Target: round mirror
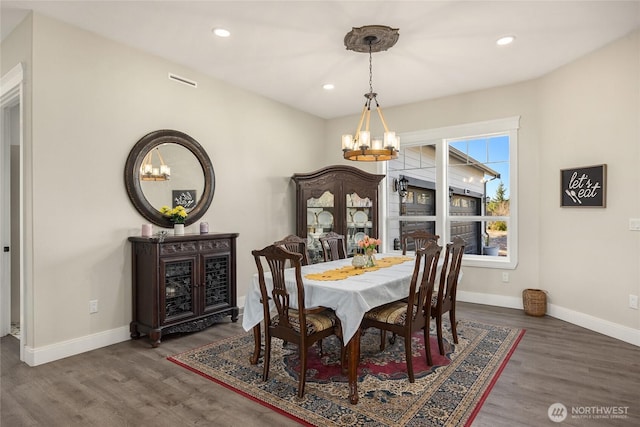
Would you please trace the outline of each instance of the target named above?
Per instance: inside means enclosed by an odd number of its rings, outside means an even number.
[[[169,218],[159,213],[162,206],[174,207],[178,205],[184,206],[188,213],[185,224],[190,225],[202,217],[210,205],[213,197],[215,186],[215,178],[212,164],[206,152],[198,142],[188,135],[175,130],[158,130],[145,135],[135,144],[127,159],[124,173],[127,192],[133,204],[143,217],[158,226],[169,228],[173,225]]]

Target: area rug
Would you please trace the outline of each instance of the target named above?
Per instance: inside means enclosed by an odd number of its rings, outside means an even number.
[[[458,325],[459,344],[445,341],[445,356],[439,354],[437,340],[432,335],[430,343],[434,366],[427,366],[425,358],[425,346],[421,332],[412,336],[415,382],[410,384],[406,371],[404,343],[400,337],[380,351],[380,331],[371,328],[361,335],[361,360],[358,372],[359,404],[351,405],[348,399],[348,378],[341,373],[339,361],[340,342],[333,337],[324,340],[322,358],[315,346],[310,349],[304,398],[297,398],[297,381],[300,367],[296,347],[274,338],[272,342],[272,354],[268,382],[262,382],[262,358],[256,366],[248,363],[253,350],[253,335],[249,333],[222,340],[167,358],[173,362],[292,418],[304,425],[315,426],[459,426],[470,425],[523,335],[525,330],[461,320]],[[449,331],[445,331],[445,336],[451,336]]]

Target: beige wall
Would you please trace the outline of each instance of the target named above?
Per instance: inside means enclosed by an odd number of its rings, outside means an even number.
[[[604,48],[562,68],[542,79],[540,86],[539,152],[541,169],[539,185],[540,241],[539,251],[540,267],[540,286],[550,290],[550,300],[561,307],[640,330],[640,311],[628,309],[628,294],[640,294],[640,231],[629,231],[629,218],[640,217],[640,84],[640,32],[636,32]],[[593,165],[607,163],[607,209],[572,209],[559,207],[559,169]]]
[[[203,145],[214,163],[217,183],[212,206],[203,219],[215,231],[238,232],[238,295],[243,296],[255,268],[249,252],[295,230],[294,191],[289,177],[295,172],[309,172],[330,164],[341,164],[340,135],[355,124],[355,116],[324,121],[169,62],[36,14],[33,18],[33,65],[26,71],[34,91],[32,133],[24,146],[35,168],[27,170],[28,227],[34,231],[26,243],[30,252],[29,292],[33,291],[32,338],[27,344],[36,349],[117,329],[128,329],[131,303],[130,250],[126,237],[139,234],[142,218],[128,201],[122,177],[125,160],[134,143],[150,130],[170,128],[187,132]],[[640,331],[640,312],[626,308],[628,293],[640,294],[640,233],[628,231],[628,217],[640,217],[640,182],[637,171],[640,109],[638,32],[538,80],[384,110],[388,123],[400,133],[521,115],[519,138],[520,261],[507,284],[501,282],[501,270],[466,267],[462,291],[485,295],[494,302],[519,299],[523,288],[534,287],[549,290],[550,300],[556,307]],[[559,209],[559,168],[608,163],[609,169],[607,209]],[[168,80],[169,71],[199,82],[197,90]],[[2,46],[3,72],[20,60],[19,55],[5,55],[5,42]],[[99,299],[99,314],[88,315],[88,300]],[[356,165],[375,172],[376,165]]]
[[[640,32],[636,32],[545,76],[532,81],[393,108],[384,108],[387,121],[397,132],[409,132],[520,115],[519,149],[519,265],[510,274],[510,283],[502,283],[502,270],[466,267],[461,289],[470,299],[498,305],[521,306],[521,290],[532,287],[548,290],[549,314],[622,338],[640,345],[640,311],[628,308],[628,295],[640,295],[640,232],[629,230],[629,218],[640,218],[640,178],[637,166],[640,160]],[[560,169],[608,163],[607,209],[582,209],[560,208]],[[349,129],[358,118],[352,116],[331,121],[327,129],[327,145],[332,143],[337,147],[326,159],[327,163],[340,161],[339,141],[344,129]],[[364,165],[374,172],[376,165]]]
[[[212,205],[202,220],[209,222],[212,231],[238,232],[238,294],[243,296],[255,267],[249,252],[294,231],[294,193],[290,178],[293,173],[321,168],[318,153],[322,146],[324,122],[317,118],[157,58],[37,14],[33,18],[33,64],[28,85],[33,87],[33,138],[27,142],[33,158],[32,184],[24,188],[28,198],[33,199],[33,220],[26,225],[33,229],[33,239],[27,242],[29,257],[34,262],[28,285],[33,289],[33,333],[27,345],[35,349],[127,326],[131,319],[131,277],[129,236],[139,234],[143,219],[130,203],[124,187],[123,170],[128,153],[138,139],[152,130],[169,128],[183,131],[195,138],[207,151],[215,167],[216,189]],[[196,89],[168,80],[169,72],[198,81]],[[88,315],[88,300],[99,299],[99,313]],[[3,42],[3,64],[23,59],[6,56]],[[297,156],[289,155],[293,146]]]

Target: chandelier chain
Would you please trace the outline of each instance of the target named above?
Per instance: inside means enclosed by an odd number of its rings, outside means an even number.
[[[373,42],[369,41],[369,77],[370,93],[373,93],[372,82],[372,43]]]

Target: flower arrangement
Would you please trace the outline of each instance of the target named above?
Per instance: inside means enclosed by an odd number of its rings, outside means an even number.
[[[357,242],[360,248],[365,250],[365,252],[373,252],[379,244],[380,246],[381,244],[381,240],[379,239],[374,238],[370,237],[366,234],[363,239]]]
[[[162,206],[160,209],[161,214],[169,218],[172,223],[177,224],[184,224],[188,214],[184,206],[179,205],[172,209],[167,206]]]

